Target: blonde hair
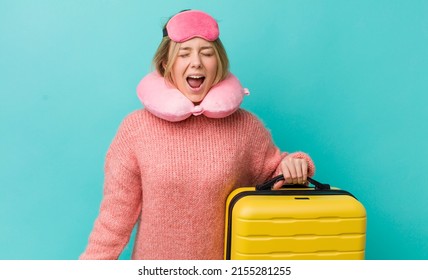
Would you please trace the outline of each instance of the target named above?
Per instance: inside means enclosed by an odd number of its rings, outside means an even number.
[[[153,61],[153,65],[158,73],[171,83],[173,83],[171,73],[171,69],[177,57],[181,43],[174,42],[166,35],[162,40],[154,56]],[[226,51],[220,39],[219,38],[212,42],[213,48],[218,62],[217,65],[217,70],[216,77],[213,84],[216,84],[225,79],[229,72],[229,62]]]

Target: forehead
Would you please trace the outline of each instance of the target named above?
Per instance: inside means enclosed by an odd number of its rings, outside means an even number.
[[[180,45],[180,49],[191,49],[208,48],[212,48],[213,46],[212,42],[210,42],[204,39],[197,37],[196,37],[181,43]]]

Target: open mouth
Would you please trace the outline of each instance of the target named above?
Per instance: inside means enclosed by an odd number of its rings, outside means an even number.
[[[191,88],[196,89],[200,88],[203,83],[205,79],[205,77],[203,76],[191,75],[186,78],[188,84]]]

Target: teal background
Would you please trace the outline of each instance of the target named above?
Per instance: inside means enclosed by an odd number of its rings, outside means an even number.
[[[252,93],[244,100],[243,107],[257,114],[272,132],[276,144],[284,151],[304,150],[312,156],[317,166],[317,179],[350,191],[365,205],[368,215],[366,259],[428,259],[428,163],[427,96],[428,90],[428,1],[403,0],[399,1],[342,1],[338,0],[320,1],[258,1],[98,1],[0,0],[0,259],[77,259],[83,250],[97,214],[102,194],[104,156],[120,122],[128,113],[141,107],[134,90],[141,77],[151,70],[151,59],[161,38],[161,26],[169,16],[185,8],[202,9],[212,14],[219,22],[222,40],[229,54],[232,71]],[[129,244],[120,258],[128,260],[132,248]]]

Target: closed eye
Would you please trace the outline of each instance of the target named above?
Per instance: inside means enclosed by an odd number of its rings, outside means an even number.
[[[182,53],[178,55],[179,57],[184,58],[189,56],[191,54],[187,53]]]

